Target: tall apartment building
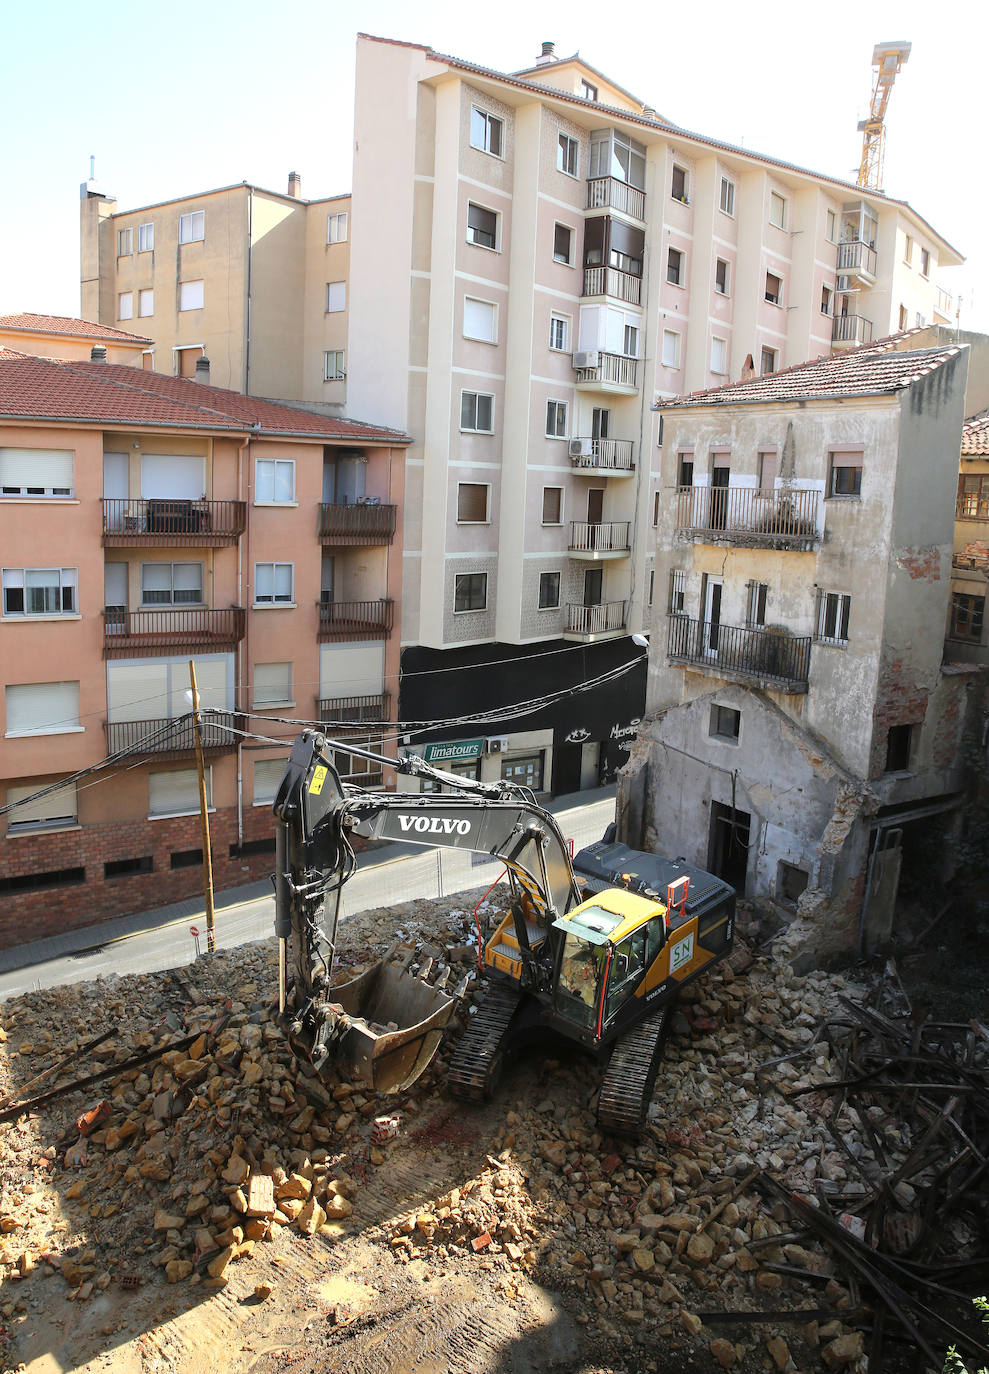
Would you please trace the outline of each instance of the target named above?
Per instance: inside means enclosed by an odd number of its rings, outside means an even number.
[[[627,842],[685,857],[725,877],[748,896],[775,903],[793,920],[787,939],[792,956],[833,952],[887,936],[902,854],[914,859],[940,818],[957,823],[962,803],[959,745],[977,672],[956,660],[945,634],[951,587],[958,440],[963,421],[968,348],[943,346],[908,352],[861,350],[663,404],[662,482],[672,493],[661,509],[657,549],[658,599],[651,642],[647,710],[622,787],[618,828]]]
[[[396,534],[403,497],[405,435],[245,397],[207,384],[95,361],[55,361],[0,349],[0,522],[3,530],[2,605],[0,609],[0,804],[3,860],[0,870],[0,943],[7,944],[155,905],[202,890],[198,786],[186,697],[193,658],[206,717],[204,743],[209,773],[214,878],[221,888],[270,872],[273,853],[272,801],[285,759],[298,719],[351,723],[350,739],[377,744],[396,707],[399,658],[400,544]],[[368,785],[389,780],[342,755],[337,766]]]

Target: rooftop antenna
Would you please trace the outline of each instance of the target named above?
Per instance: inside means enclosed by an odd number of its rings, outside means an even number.
[[[857,178],[857,186],[878,191],[882,187],[885,144],[885,113],[895,77],[909,58],[912,44],[906,42],[889,42],[876,45],[872,57],[872,66],[875,71],[875,76],[868,119],[858,122],[858,130],[863,133],[862,155]]]
[[[90,170],[89,179],[92,180],[95,178],[95,155],[90,155]]]

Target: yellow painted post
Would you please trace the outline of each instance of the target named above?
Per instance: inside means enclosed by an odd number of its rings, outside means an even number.
[[[207,953],[215,953],[215,937],[212,870],[208,814],[208,804],[203,756],[202,735],[202,721],[194,662],[191,658],[189,663],[194,721],[194,733],[199,792],[207,932]]]

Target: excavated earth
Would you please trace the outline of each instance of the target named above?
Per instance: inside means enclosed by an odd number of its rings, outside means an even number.
[[[740,940],[732,959],[687,993],[677,1012],[644,1137],[637,1145],[602,1137],[594,1121],[597,1066],[577,1052],[522,1058],[507,1071],[495,1102],[474,1108],[452,1100],[443,1087],[449,1044],[412,1091],[374,1100],[346,1081],[319,1082],[295,1064],[272,1017],[272,942],[204,958],[180,973],[104,980],[30,994],[0,1007],[0,1097],[14,1102],[52,1084],[29,1084],[49,1065],[108,1030],[115,1034],[70,1066],[73,1081],[181,1038],[192,1043],[83,1091],[69,1091],[0,1129],[0,1368],[46,1374],[64,1370],[260,1374],[283,1369],[360,1374],[525,1374],[529,1371],[865,1370],[862,1335],[841,1320],[851,1301],[823,1250],[788,1242],[784,1214],[770,1211],[748,1181],[758,1166],[793,1188],[842,1187],[847,1167],[808,1095],[801,1111],[773,1092],[772,1081],[803,1087],[836,1076],[825,1047],[778,1066],[761,1092],[755,1069],[807,1044],[839,993],[856,999],[864,992],[845,976],[801,976],[750,954]],[[475,894],[364,913],[346,923],[347,962],[357,967],[380,954],[399,928],[436,967],[472,968]],[[76,1119],[105,1100],[102,1119],[84,1136]],[[718,1321],[718,1314],[759,1309],[767,1320]],[[817,1309],[814,1320],[773,1317],[783,1309]],[[480,914],[497,917],[499,888]]]

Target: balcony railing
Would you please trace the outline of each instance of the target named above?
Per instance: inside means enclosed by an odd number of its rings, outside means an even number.
[[[808,683],[811,643],[811,637],[793,637],[770,630],[736,627],[674,615],[669,621],[668,654],[672,662],[692,666],[729,680],[755,681],[777,689],[793,693],[806,692]]]
[[[600,635],[621,633],[626,629],[627,623],[628,601],[603,602],[597,605],[569,604],[567,608],[567,634],[591,637]]]
[[[103,545],[108,546],[221,546],[235,543],[246,527],[246,503],[234,500],[195,500],[103,498]]]
[[[394,602],[390,599],[357,601],[322,601],[317,603],[319,612],[319,628],[318,637],[320,641],[341,640],[368,640],[384,638],[392,630],[394,621]]]
[[[354,546],[367,546],[392,543],[396,529],[397,509],[396,505],[321,503],[320,508],[319,535],[321,543]]]
[[[573,553],[600,554],[623,554],[630,552],[630,522],[608,522],[602,523],[570,522],[569,551]]]
[[[323,723],[347,723],[384,722],[390,718],[390,705],[391,697],[388,692],[376,695],[326,698],[318,698],[319,719]]]
[[[634,472],[634,441],[602,438],[577,438],[573,442],[590,451],[571,454],[574,468],[605,469],[617,472],[630,473]]]
[[[585,267],[582,295],[586,297],[606,295],[638,306],[641,302],[642,278],[609,266]]]
[[[871,320],[855,314],[834,316],[832,328],[832,341],[838,343],[845,343],[855,345],[871,342],[873,334],[873,324]]]
[[[643,191],[613,177],[590,178],[587,182],[586,209],[612,208],[641,221],[645,220],[645,197]]]
[[[107,753],[112,754],[124,749],[133,750],[136,756],[168,754],[191,754],[195,752],[195,726],[191,719],[185,718],[180,720],[158,719],[112,722],[104,722],[107,739]],[[204,713],[202,745],[204,752],[209,753],[235,749],[238,737],[231,731],[240,724],[234,712]]]
[[[637,388],[637,373],[638,359],[606,352],[599,352],[597,367],[577,367],[577,384],[599,384],[617,386],[633,389]]]
[[[818,519],[821,499],[819,492],[804,490],[764,490],[748,488],[690,486],[677,488],[676,532],[678,536],[691,537],[700,542],[809,551],[819,544]]]
[[[192,607],[169,609],[150,609],[129,613],[118,607],[107,607],[103,614],[104,628],[104,657],[108,659],[171,652],[190,652],[198,650],[230,650],[243,639],[245,631],[245,612],[243,608],[233,607],[217,610]]]
[[[850,240],[837,244],[836,269],[838,273],[863,273],[872,278],[876,277],[877,261],[876,249],[861,240]]]

